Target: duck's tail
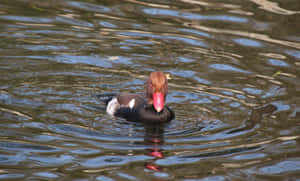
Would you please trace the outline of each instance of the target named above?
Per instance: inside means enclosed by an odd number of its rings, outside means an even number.
[[[110,100],[113,100],[111,99],[117,95],[117,93],[99,93],[101,94],[96,94],[95,96],[100,99],[103,103],[105,103],[106,106]]]

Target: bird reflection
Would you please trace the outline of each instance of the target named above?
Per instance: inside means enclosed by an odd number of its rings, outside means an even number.
[[[156,160],[164,158],[163,151],[161,148],[164,142],[164,132],[165,124],[161,123],[158,123],[154,124],[144,124],[145,132],[144,137],[144,141],[146,145],[149,145],[149,147],[146,151],[148,155],[154,157],[155,159],[151,162],[146,164],[145,168],[155,171],[161,171],[161,167],[160,167],[154,164]]]

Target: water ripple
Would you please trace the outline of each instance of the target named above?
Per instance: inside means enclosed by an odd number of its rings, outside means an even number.
[[[189,19],[194,20],[215,20],[222,21],[227,22],[225,21],[231,22],[242,23],[246,23],[248,19],[235,16],[221,15],[215,15],[211,16],[207,15],[201,15],[190,13],[183,12],[172,10],[164,9],[152,8],[148,8],[143,10],[146,14],[153,15],[159,15],[172,16],[176,17]]]
[[[0,148],[1,180],[51,180],[63,178],[70,180],[232,180],[240,179],[259,180],[297,179],[299,164],[299,71],[300,47],[297,27],[299,11],[295,9],[296,1],[282,2],[271,2],[267,0],[209,2],[192,0],[149,2],[141,0],[111,1],[64,1],[1,2],[0,19],[1,28],[0,55]],[[165,103],[176,113],[176,118],[167,124],[144,124],[126,121],[106,114],[103,100],[113,93],[126,92],[143,93],[148,76],[151,71],[162,71],[168,74],[168,95]]]

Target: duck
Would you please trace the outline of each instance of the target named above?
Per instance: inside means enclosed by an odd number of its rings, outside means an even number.
[[[129,121],[134,121],[150,123],[161,123],[168,122],[175,118],[175,114],[169,107],[165,105],[165,101],[167,96],[168,90],[168,81],[166,75],[162,72],[156,71],[158,72],[151,72],[149,77],[146,82],[146,91],[145,89],[146,94],[144,96],[140,94],[134,93],[121,93],[109,98],[106,102],[106,112],[110,115],[114,117],[120,117],[125,119]]]

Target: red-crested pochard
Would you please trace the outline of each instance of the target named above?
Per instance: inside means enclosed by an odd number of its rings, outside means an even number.
[[[165,74],[161,72],[152,72],[149,77],[146,83],[146,99],[142,95],[130,93],[122,93],[115,96],[106,101],[106,109],[107,113],[113,116],[125,118],[127,120],[131,121],[154,122],[166,122],[170,121],[176,117],[174,113],[169,107],[165,106],[165,102],[167,95],[168,89],[168,85],[167,78]]]

